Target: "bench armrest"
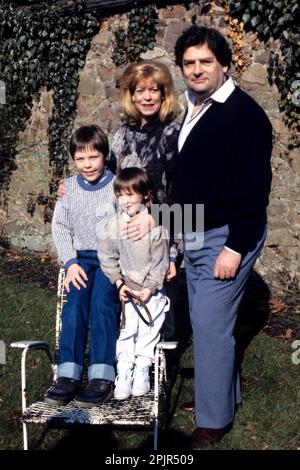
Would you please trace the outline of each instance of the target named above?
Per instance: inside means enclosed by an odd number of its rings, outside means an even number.
[[[169,349],[167,350],[176,349],[178,342],[176,341],[162,341],[157,344],[157,348],[164,349]]]
[[[48,349],[49,351],[49,347],[48,344],[42,341],[18,341],[10,344],[11,347],[13,348],[24,349],[26,348],[31,350],[40,349]]]
[[[18,341],[14,342],[9,345],[13,348],[22,349],[21,366],[21,382],[22,404],[22,412],[24,413],[26,406],[26,358],[28,350],[44,350],[48,356],[52,369],[54,368],[52,358],[48,344],[44,342],[40,341]]]

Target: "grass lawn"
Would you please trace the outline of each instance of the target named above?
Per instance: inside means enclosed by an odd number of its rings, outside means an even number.
[[[242,366],[243,405],[238,411],[233,429],[221,442],[209,449],[230,449],[295,450],[300,448],[299,412],[300,408],[299,377],[300,367],[291,363],[292,341],[275,339],[260,332],[253,340],[246,350]],[[6,343],[6,365],[0,365],[0,450],[22,449],[22,427],[19,421],[21,406],[20,383],[20,351],[10,348],[9,344],[13,341],[28,339],[33,340],[46,340],[53,348],[54,340],[54,319],[56,296],[50,291],[28,284],[19,283],[5,275],[0,277],[0,339]],[[29,425],[29,444],[31,448],[44,449],[102,449],[118,451],[127,450],[151,450],[152,434],[139,430],[125,431],[119,429],[83,426],[65,430],[52,429],[43,434],[44,428],[36,425]],[[185,451],[187,439],[194,427],[193,414],[183,413],[179,408],[180,403],[193,398],[192,358],[191,341],[182,353],[177,373],[174,378],[170,403],[170,425],[168,431],[160,434],[160,450]],[[51,384],[51,375],[49,365],[44,352],[31,352],[28,357],[28,402],[39,395]]]

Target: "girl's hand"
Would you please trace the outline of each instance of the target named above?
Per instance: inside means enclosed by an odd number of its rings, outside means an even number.
[[[76,289],[80,290],[80,285],[84,287],[84,288],[88,287],[84,281],[85,281],[89,280],[85,272],[80,266],[79,264],[75,263],[69,267],[67,271],[67,275],[64,284],[64,286],[69,294],[70,290],[70,283],[72,283]]]
[[[134,241],[138,241],[153,229],[155,225],[154,220],[151,215],[145,212],[141,212],[133,216],[127,224],[126,228],[121,231],[121,237],[126,239],[130,239]]]
[[[66,194],[67,190],[65,186],[64,185],[64,180],[60,180],[56,195],[57,195],[58,198],[60,198],[64,196]]]
[[[148,288],[143,288],[139,293],[138,291],[138,295],[141,300],[146,303],[148,302],[152,295],[152,293],[150,289]]]
[[[132,292],[132,291],[125,283],[120,290],[119,293],[119,299],[122,301],[127,302],[129,299],[125,292],[126,291]]]
[[[172,279],[176,277],[177,271],[176,269],[176,265],[174,261],[170,261],[169,268],[166,274],[166,278],[167,282],[171,281]]]

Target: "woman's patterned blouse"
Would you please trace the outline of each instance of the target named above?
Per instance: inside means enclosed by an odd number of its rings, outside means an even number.
[[[177,151],[177,144],[180,128],[180,124],[174,121],[162,123],[157,119],[146,124],[142,127],[135,125],[123,124],[116,132],[113,138],[111,149],[111,157],[108,166],[112,172],[117,173],[122,169],[129,167],[138,167],[145,170],[152,184],[153,190],[153,203],[162,203],[167,202],[167,196],[170,188],[171,168],[171,162]]]

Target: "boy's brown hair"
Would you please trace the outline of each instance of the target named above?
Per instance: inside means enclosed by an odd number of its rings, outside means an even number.
[[[74,161],[75,153],[82,151],[87,148],[91,148],[103,154],[105,161],[107,161],[109,153],[109,146],[107,137],[100,127],[96,125],[91,125],[87,126],[82,126],[75,130],[71,136],[70,140],[69,149],[71,156]]]

